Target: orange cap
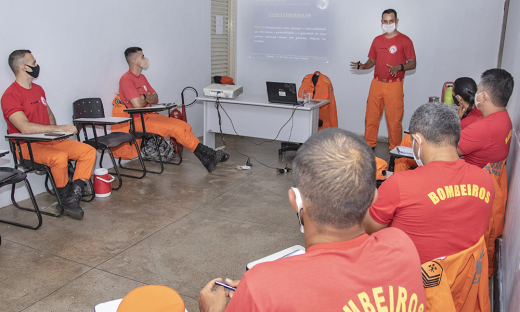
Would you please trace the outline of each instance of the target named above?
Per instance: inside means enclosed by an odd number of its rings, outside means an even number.
[[[375,157],[376,163],[376,180],[385,180],[386,178],[387,162],[381,158]]]
[[[233,78],[225,76],[223,76],[220,81],[220,83],[225,84],[233,84]]]
[[[165,311],[172,312],[185,312],[185,306],[183,301],[179,294],[174,290],[166,286],[158,285],[146,285],[134,289],[125,296],[118,307],[117,312],[140,312],[144,311],[153,312],[161,312]]]

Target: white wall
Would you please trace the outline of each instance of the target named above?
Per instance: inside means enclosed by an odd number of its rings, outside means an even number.
[[[150,68],[143,72],[159,95],[160,101],[180,103],[180,93],[185,86],[194,86],[200,93],[210,80],[210,2],[206,0],[150,0],[146,1],[128,0],[92,0],[86,1],[68,0],[38,1],[19,0],[15,1],[2,1],[0,24],[0,59],[5,61],[0,62],[0,89],[2,93],[15,79],[7,64],[8,55],[15,49],[30,49],[41,67],[40,77],[34,81],[44,88],[50,106],[59,124],[71,123],[72,103],[76,99],[88,97],[100,97],[104,104],[106,116],[110,116],[112,109],[111,103],[118,89],[119,78],[128,68],[123,53],[128,46],[139,46],[150,60]],[[202,134],[202,107],[197,105],[188,110],[188,120],[197,136]],[[30,176],[30,181],[36,194],[43,191],[43,177]],[[7,187],[0,190],[0,207],[10,203]],[[12,166],[11,155],[0,159],[0,166]],[[0,133],[6,133],[6,122],[0,122]],[[0,149],[9,149],[6,141],[0,139]]]
[[[508,105],[508,111],[513,123],[513,134],[510,153],[507,162],[509,185],[509,194],[506,212],[506,220],[503,237],[503,255],[501,265],[503,272],[503,295],[504,311],[520,311],[520,271],[519,267],[520,263],[520,221],[520,172],[520,21],[517,17],[520,12],[520,2],[511,0],[509,10],[504,48],[502,67],[510,72],[515,78],[515,89]]]
[[[249,59],[249,33],[250,29],[249,20],[251,0],[238,1],[237,42],[237,84],[244,85],[244,93],[265,94],[265,80],[295,82],[299,86],[304,76],[317,70],[330,77],[334,86],[340,127],[360,134],[364,133],[365,106],[373,71],[351,72],[349,65],[350,61],[366,61],[369,49],[373,39],[382,33],[380,26],[381,12],[392,6],[397,12],[400,20],[398,29],[411,38],[414,43],[417,59],[417,70],[407,73],[404,84],[405,108],[403,127],[407,128],[413,111],[428,100],[428,96],[440,96],[443,83],[465,75],[478,80],[479,75],[486,69],[496,67],[501,30],[504,0],[487,0],[457,1],[441,0],[431,1],[401,0],[390,3],[386,1],[330,1],[331,11],[329,33],[329,63],[303,63],[295,61],[288,61]],[[379,132],[379,136],[387,136],[386,124],[383,120]]]

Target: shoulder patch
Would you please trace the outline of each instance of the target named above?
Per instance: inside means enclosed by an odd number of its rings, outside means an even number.
[[[423,285],[424,288],[430,288],[438,286],[440,284],[442,277],[443,269],[441,265],[437,262],[435,261],[429,261],[424,263],[421,267],[422,271]]]

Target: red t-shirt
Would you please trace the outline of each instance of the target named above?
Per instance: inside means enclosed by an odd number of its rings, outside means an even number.
[[[509,153],[512,134],[512,123],[507,111],[502,111],[491,114],[487,117],[477,121],[468,126],[461,132],[461,136],[458,148],[463,154],[466,162],[482,168],[489,163],[499,162],[505,160]]]
[[[389,307],[388,311],[396,311],[395,306],[405,307],[400,311],[408,311],[411,304],[411,311],[425,311],[425,302],[419,258],[412,242],[402,231],[395,229],[385,229],[370,236],[365,234],[349,241],[314,245],[307,250],[306,254],[281,259],[271,262],[259,264],[245,273],[226,311],[271,311],[295,312],[316,311],[378,311],[384,306]],[[403,302],[399,301],[399,293],[403,298]]]
[[[143,74],[137,76],[129,70],[121,77],[119,84],[119,95],[121,99],[125,104],[129,108],[134,108],[130,101],[132,99],[148,93],[149,92],[154,95],[155,91],[148,82],[146,78]]]
[[[494,185],[491,177],[487,172],[460,159],[452,162],[444,161],[435,161],[411,171],[396,172],[382,184],[378,190],[379,197],[376,203],[368,209],[373,220],[381,224],[389,224],[402,230],[411,238],[417,248],[422,263],[441,257],[455,254],[476,244],[487,228],[491,213],[494,196]]]
[[[47,103],[44,90],[39,85],[32,83],[31,89],[26,89],[20,85],[15,81],[5,91],[1,99],[1,105],[4,117],[8,125],[8,134],[19,133],[21,132],[10,122],[9,117],[14,113],[21,111],[25,114],[29,122],[45,125],[50,125],[50,122],[47,107]]]
[[[374,73],[374,77],[377,77],[381,79],[394,79],[390,74],[388,65],[393,65],[406,64],[407,59],[415,59],[416,57],[413,44],[410,38],[400,32],[394,38],[386,38],[384,34],[376,37],[373,41],[368,56],[371,59],[376,60],[376,63]],[[404,79],[405,72],[403,71],[398,71],[396,78]]]
[[[468,115],[460,121],[461,125],[461,130],[462,130],[469,125],[474,122],[478,120],[483,118],[482,112],[475,107],[474,107],[470,113],[468,113]]]

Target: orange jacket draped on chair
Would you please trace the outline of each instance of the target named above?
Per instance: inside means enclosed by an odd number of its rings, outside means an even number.
[[[326,75],[322,74],[318,71],[317,72],[305,76],[300,86],[298,96],[303,99],[302,90],[306,89],[313,94],[313,99],[329,100],[329,103],[320,107],[319,114],[319,118],[322,122],[322,123],[318,130],[331,127],[338,127],[338,121],[335,97],[334,96],[334,92],[332,84],[330,80]],[[318,76],[316,84],[314,84],[313,79],[314,74]]]

